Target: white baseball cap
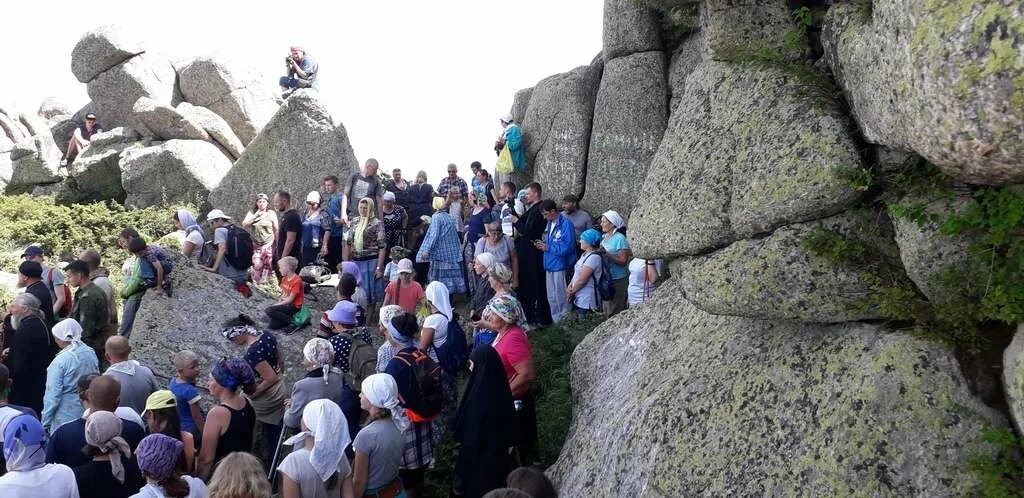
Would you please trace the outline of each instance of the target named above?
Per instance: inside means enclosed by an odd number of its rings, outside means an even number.
[[[212,221],[218,219],[222,219],[231,220],[232,218],[226,215],[222,210],[218,209],[214,209],[207,214],[206,221]]]
[[[305,202],[310,203],[314,203],[319,204],[321,201],[321,197],[319,191],[311,191],[307,196]]]

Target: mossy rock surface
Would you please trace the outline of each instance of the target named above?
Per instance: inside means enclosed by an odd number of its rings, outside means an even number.
[[[678,281],[669,280],[642,306],[604,322],[577,347],[571,363],[574,410],[573,425],[558,462],[548,471],[564,496],[923,496],[936,497],[973,495],[979,483],[967,470],[967,458],[990,452],[980,435],[983,426],[1006,427],[1006,419],[971,396],[953,354],[941,346],[875,325],[860,323],[821,325],[709,315],[689,304]]]

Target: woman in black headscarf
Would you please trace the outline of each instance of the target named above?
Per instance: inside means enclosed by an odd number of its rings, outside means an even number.
[[[504,487],[506,476],[515,466],[509,456],[509,450],[517,444],[518,424],[516,419],[513,399],[501,360],[496,351],[490,345],[480,345],[471,354],[471,372],[457,417],[454,436],[460,446],[453,479],[453,495],[474,498],[479,498],[491,490]]]

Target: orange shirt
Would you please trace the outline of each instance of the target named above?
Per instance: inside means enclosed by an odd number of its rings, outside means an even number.
[[[302,307],[304,297],[303,288],[303,283],[301,279],[296,273],[288,277],[281,277],[280,286],[282,297],[291,293],[295,295],[293,302],[294,305],[297,309]]]

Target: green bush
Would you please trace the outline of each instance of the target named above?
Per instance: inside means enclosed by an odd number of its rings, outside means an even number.
[[[142,209],[129,209],[112,202],[100,202],[89,204],[58,205],[51,196],[33,197],[26,195],[0,196],[0,218],[6,221],[0,225],[0,248],[4,249],[5,256],[0,257],[0,270],[16,271],[21,249],[30,244],[39,244],[49,252],[51,261],[57,260],[70,261],[87,249],[98,250],[104,259],[104,265],[114,274],[119,274],[118,270],[128,254],[117,246],[117,236],[124,227],[133,227],[148,240],[156,240],[174,230],[172,216],[177,207],[153,207]],[[195,206],[182,206],[194,211]]]

